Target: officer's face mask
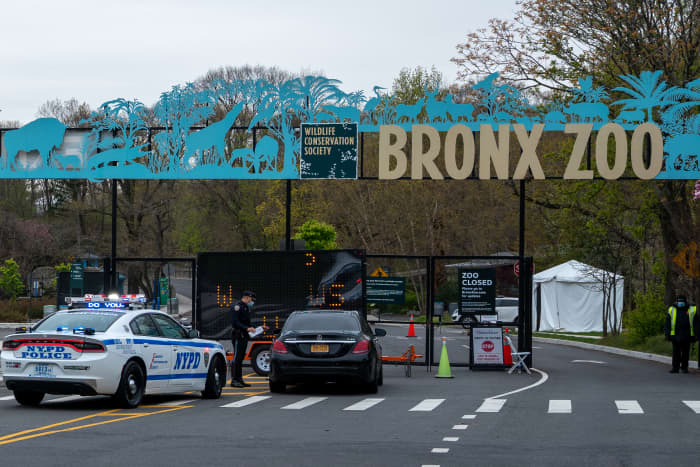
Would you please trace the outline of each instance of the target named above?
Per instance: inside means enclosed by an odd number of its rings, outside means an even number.
[[[678,301],[677,303],[677,307],[682,308],[686,307],[686,302],[682,301]]]
[[[250,301],[248,304],[249,307],[253,307],[255,303],[254,301]]]

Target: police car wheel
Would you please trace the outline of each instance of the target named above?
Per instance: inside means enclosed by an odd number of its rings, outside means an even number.
[[[251,361],[251,365],[253,369],[258,375],[263,376],[269,376],[270,367],[271,351],[270,346],[257,346],[252,352],[250,357]]]
[[[227,368],[222,358],[217,355],[211,363],[208,373],[205,388],[202,392],[202,397],[206,399],[216,399],[220,398],[226,379],[226,374]]]
[[[127,363],[122,371],[122,375],[118,389],[114,396],[118,404],[124,408],[136,408],[140,403],[144,393],[145,385],[145,375],[140,365],[136,362],[132,360]]]
[[[22,405],[29,406],[35,406],[39,405],[44,398],[45,394],[41,392],[29,391],[14,391],[14,396],[17,402]]]

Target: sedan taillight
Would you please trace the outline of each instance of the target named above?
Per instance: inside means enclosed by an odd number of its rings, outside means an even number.
[[[283,342],[278,339],[275,339],[273,343],[272,348],[272,352],[275,353],[280,354],[284,354],[288,353],[288,350]]]
[[[370,341],[365,339],[365,340],[358,341],[354,348],[352,352],[354,354],[364,354],[369,352]]]

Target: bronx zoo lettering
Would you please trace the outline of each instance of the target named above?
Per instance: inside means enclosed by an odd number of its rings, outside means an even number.
[[[495,132],[490,124],[479,125],[479,155],[475,150],[475,140],[473,132],[464,124],[454,124],[446,134],[444,146],[444,165],[447,176],[459,180],[468,178],[473,172],[477,156],[479,163],[479,179],[491,179],[491,167],[499,180],[524,179],[530,170],[535,179],[546,179],[537,151],[538,144],[544,131],[544,124],[534,124],[529,134],[523,124],[513,124],[512,128],[521,150],[521,155],[511,177],[509,163],[511,124],[501,124]],[[629,149],[626,131],[620,124],[608,123],[600,128],[593,142],[597,172],[603,179],[615,180],[623,175],[630,159],[633,172],[638,178],[647,180],[655,178],[662,169],[664,148],[661,131],[657,125],[650,123],[641,124],[634,128]],[[422,179],[425,171],[431,179],[443,179],[444,175],[435,162],[441,151],[440,135],[434,127],[427,125],[412,125],[411,179]],[[406,176],[408,158],[404,148],[408,139],[406,131],[397,125],[381,125],[379,133],[379,179],[396,179]],[[594,171],[581,169],[594,124],[565,124],[564,133],[576,136],[563,178],[575,180],[594,179]],[[648,165],[644,160],[644,141],[649,134],[650,147]],[[608,159],[608,143],[611,137],[614,142],[614,157],[611,164]],[[463,154],[459,165],[457,152],[457,140],[462,140]],[[423,143],[427,137],[427,145]]]

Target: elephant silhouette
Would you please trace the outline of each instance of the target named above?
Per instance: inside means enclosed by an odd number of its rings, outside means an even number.
[[[246,160],[254,170],[254,173],[261,173],[262,164],[265,163],[265,167],[269,170],[274,170],[276,167],[277,158],[279,149],[279,145],[275,139],[269,136],[265,136],[256,144],[255,151],[251,151],[249,150],[245,152]]]
[[[65,125],[58,120],[53,118],[39,118],[25,125],[18,129],[9,131],[4,136],[4,143],[7,153],[7,157],[9,168],[16,169],[15,160],[18,152],[23,151],[27,153],[34,150],[38,151],[42,159],[43,164],[45,168],[50,167],[50,158],[52,150],[61,146],[66,129]]]
[[[185,145],[186,149],[182,160],[189,160],[190,157],[195,156],[198,151],[203,152],[213,147],[221,158],[225,154],[224,150],[226,141],[225,137],[240,113],[245,103],[241,102],[235,106],[231,111],[229,111],[223,119],[208,126],[200,130],[190,133],[185,139]]]

